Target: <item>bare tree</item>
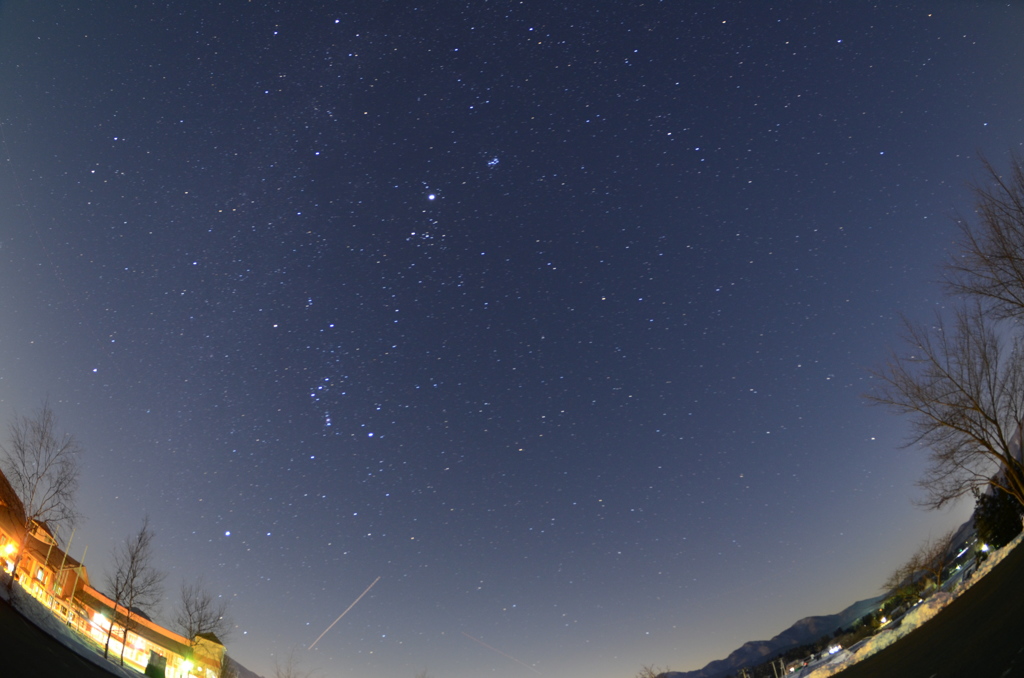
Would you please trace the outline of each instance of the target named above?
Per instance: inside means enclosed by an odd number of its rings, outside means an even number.
[[[942,582],[942,576],[945,570],[951,563],[953,555],[954,539],[957,533],[955,528],[934,538],[930,538],[923,542],[920,548],[922,568],[934,586],[939,586]]]
[[[1024,419],[1024,344],[1020,337],[1010,336],[986,316],[980,304],[968,304],[957,309],[952,328],[939,320],[930,328],[907,322],[905,341],[910,351],[903,354],[893,353],[887,363],[873,374],[879,385],[866,397],[910,417],[912,434],[907,447],[921,443],[929,449],[929,466],[919,484],[927,491],[923,504],[930,508],[938,508],[988,484],[996,485],[1024,504],[1024,466],[1014,454],[1012,439]]]
[[[940,585],[943,572],[952,560],[952,550],[957,530],[951,530],[935,538],[928,538],[922,543],[908,560],[893,571],[883,585],[884,590],[892,592],[904,598],[916,597],[929,583],[935,586]]]
[[[285,658],[283,663],[279,662],[277,658],[274,659],[274,669],[273,678],[312,678],[317,674],[315,670],[307,670],[302,668],[302,662],[296,655],[296,651],[293,647]]]
[[[1002,175],[986,160],[982,161],[985,172],[985,183],[976,183],[974,187],[976,220],[961,216],[956,219],[962,235],[959,250],[946,264],[946,287],[955,294],[974,297],[992,310],[996,318],[1024,318],[1024,163],[1019,156],[1014,156],[1006,176]]]
[[[229,604],[225,599],[217,599],[207,588],[201,579],[191,583],[183,583],[174,620],[175,625],[185,638],[189,639],[190,647],[194,651],[201,635],[214,636],[222,644],[233,625],[227,615]],[[226,666],[226,659],[222,666]]]
[[[80,469],[78,458],[81,449],[77,441],[69,434],[57,432],[56,417],[46,401],[33,416],[15,416],[8,426],[8,443],[0,446],[0,463],[6,476],[21,502],[23,509],[21,513],[22,528],[12,575],[16,573],[23,556],[27,538],[36,526],[45,525],[55,532],[59,526],[73,524],[78,517],[75,505],[75,493],[78,486]],[[13,587],[13,575],[7,586]]]
[[[114,552],[114,571],[106,576],[115,608],[104,651],[104,658],[108,656],[110,640],[114,627],[114,622],[119,616],[123,626],[122,648],[120,660],[123,667],[124,661],[124,648],[127,643],[129,631],[137,626],[137,617],[140,608],[153,606],[159,601],[163,591],[163,583],[165,573],[157,569],[153,563],[155,555],[153,549],[154,534],[149,525],[149,517],[146,516],[138,533],[126,539]]]
[[[668,669],[663,670],[654,665],[643,665],[636,675],[636,678],[658,678],[664,674]]]
[[[180,596],[174,622],[183,635],[191,641],[201,634],[213,634],[220,640],[225,640],[231,627],[231,621],[227,615],[229,603],[226,599],[217,599],[206,587],[201,579],[193,583],[183,583],[180,592]]]
[[[919,552],[916,552],[905,562],[898,566],[883,583],[883,590],[889,595],[897,596],[901,599],[909,599],[918,595],[920,588],[920,576],[922,568]]]

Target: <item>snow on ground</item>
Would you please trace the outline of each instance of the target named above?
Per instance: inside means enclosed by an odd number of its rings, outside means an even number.
[[[986,575],[1024,539],[1024,532],[1007,545],[991,554],[968,581],[959,583],[952,593],[941,591],[936,593],[906,614],[898,628],[883,630],[868,639],[853,652],[846,650],[840,652],[819,664],[810,665],[791,675],[791,678],[827,678],[880,651],[913,631],[929,620],[982,577]]]
[[[897,628],[883,630],[871,637],[855,652],[844,651],[836,654],[832,659],[808,672],[796,674],[803,678],[824,678],[831,676],[887,647],[908,634],[933,617],[954,599],[954,594],[939,591],[907,613]]]
[[[8,591],[6,577],[1,577],[0,582],[0,598],[11,602],[12,606],[32,623],[83,658],[117,676],[124,678],[138,678],[142,674],[104,659],[101,652],[87,642],[77,633],[67,626],[40,602],[16,586],[11,597]]]

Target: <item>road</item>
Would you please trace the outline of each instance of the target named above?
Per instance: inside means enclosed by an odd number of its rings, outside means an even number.
[[[838,674],[842,678],[1010,678],[1024,675],[1024,545],[1012,552],[986,576],[981,579],[934,618],[892,646]]]

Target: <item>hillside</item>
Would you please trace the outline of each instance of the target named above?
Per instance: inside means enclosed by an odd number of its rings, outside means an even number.
[[[664,678],[720,678],[734,673],[741,668],[759,664],[789,649],[814,642],[823,636],[832,633],[837,629],[846,627],[873,610],[885,597],[880,596],[856,602],[837,614],[807,617],[798,621],[784,631],[770,639],[747,642],[724,659],[712,661],[701,669],[687,672],[668,672]]]

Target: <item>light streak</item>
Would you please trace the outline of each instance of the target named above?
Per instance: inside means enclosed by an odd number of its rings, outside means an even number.
[[[481,640],[470,635],[468,633],[462,632],[463,635],[485,647],[501,655],[539,675],[541,674],[537,669],[495,648]]]
[[[379,575],[345,610],[332,624],[327,627],[309,647],[307,650],[312,650],[318,641],[323,638],[330,629],[335,625],[366,595],[381,578]]]

